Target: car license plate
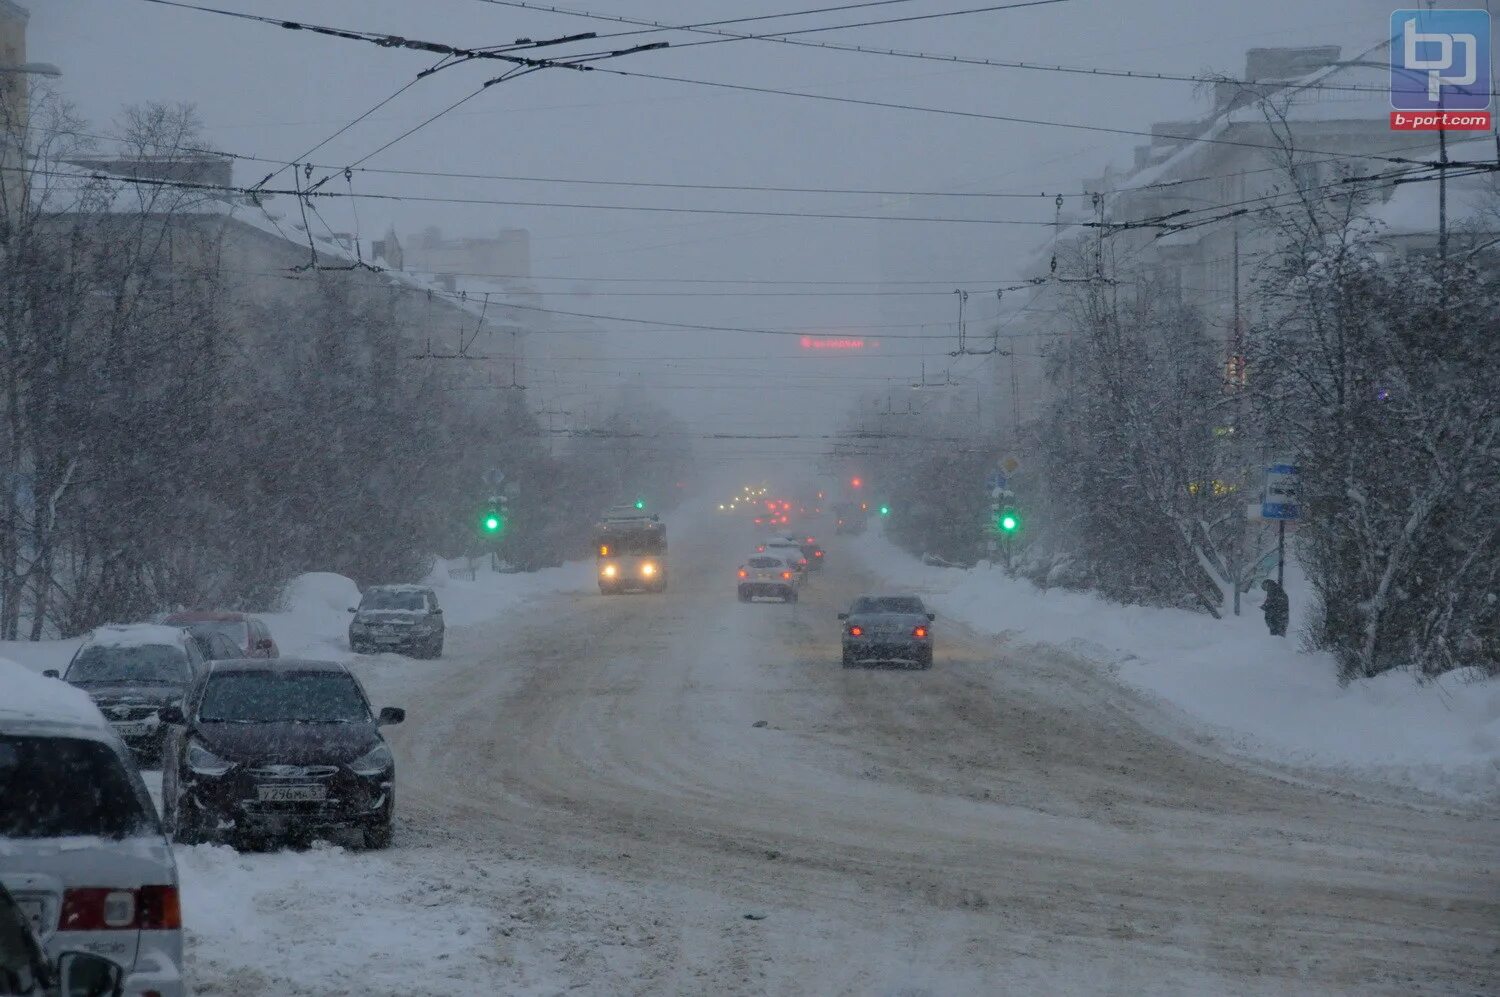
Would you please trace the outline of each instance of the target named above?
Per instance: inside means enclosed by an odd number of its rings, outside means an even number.
[[[141,736],[151,732],[153,726],[148,722],[142,721],[114,723],[111,725],[116,733],[122,737],[128,737]]]
[[[299,802],[322,801],[326,799],[327,787],[320,785],[260,785],[258,789],[259,800],[267,802]]]

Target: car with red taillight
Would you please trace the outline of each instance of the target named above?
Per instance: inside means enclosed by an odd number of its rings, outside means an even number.
[[[33,926],[50,958],[83,951],[108,958],[124,969],[123,993],[135,997],[180,997],[185,991],[182,976],[182,927],[177,870],[171,849],[132,755],[84,692],[0,661],[0,753],[0,881]]]
[[[213,634],[220,634],[232,642],[239,651],[238,658],[274,658],[279,656],[279,649],[265,622],[252,614],[229,611],[185,611],[171,614],[162,619],[162,624],[188,629],[195,636],[205,638]]]
[[[924,669],[930,668],[933,660],[933,645],[931,629],[936,614],[928,612],[921,599],[913,595],[865,595],[854,599],[848,612],[837,614],[843,626],[842,641],[842,663],[845,668],[868,662],[907,662]]]
[[[737,569],[737,593],[740,602],[748,602],[758,597],[779,599],[784,602],[798,602],[801,576],[787,560],[778,554],[760,552],[751,556]]]

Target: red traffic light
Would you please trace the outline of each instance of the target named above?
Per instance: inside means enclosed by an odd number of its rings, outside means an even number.
[[[862,487],[862,479],[859,477],[855,477],[851,479],[851,486],[857,489]]]

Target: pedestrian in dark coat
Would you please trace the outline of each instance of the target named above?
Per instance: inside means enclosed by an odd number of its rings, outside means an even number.
[[[1272,636],[1284,636],[1287,630],[1289,615],[1289,599],[1283,587],[1275,581],[1268,579],[1262,582],[1262,587],[1266,594],[1263,609],[1267,626]]]

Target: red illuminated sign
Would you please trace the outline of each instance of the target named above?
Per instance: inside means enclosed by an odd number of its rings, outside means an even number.
[[[813,350],[843,350],[864,349],[867,344],[865,339],[848,337],[817,337],[803,335],[800,342],[802,348]]]

